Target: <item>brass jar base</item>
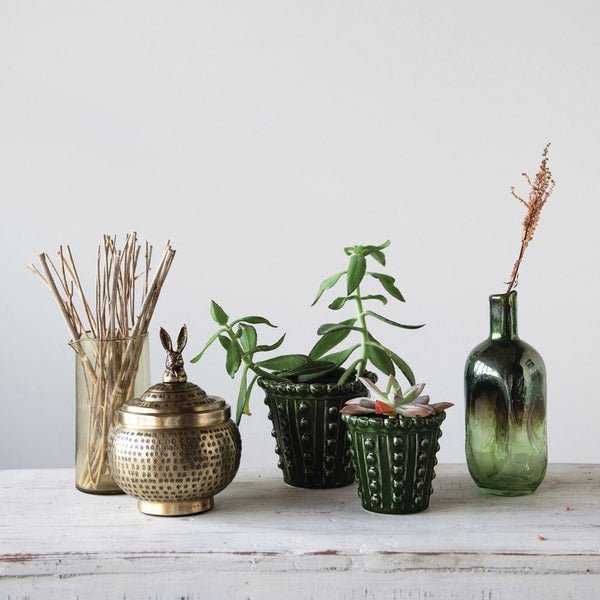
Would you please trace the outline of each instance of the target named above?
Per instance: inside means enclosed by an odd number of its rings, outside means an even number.
[[[202,498],[198,500],[190,501],[164,502],[158,502],[138,500],[138,510],[145,514],[160,516],[180,516],[200,513],[212,509],[214,505],[214,500],[212,496],[206,498]]]

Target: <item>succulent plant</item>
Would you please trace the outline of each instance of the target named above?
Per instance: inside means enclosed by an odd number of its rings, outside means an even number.
[[[378,388],[373,382],[363,377],[358,378],[369,391],[372,396],[355,398],[347,401],[340,413],[351,415],[379,414],[388,415],[401,415],[411,417],[424,417],[436,414],[454,405],[449,402],[429,403],[430,399],[428,395],[421,395],[425,385],[424,383],[414,385],[403,393],[399,383],[394,376],[390,374],[385,392]]]
[[[396,322],[378,313],[365,308],[365,302],[378,302],[384,305],[388,304],[388,297],[405,303],[403,295],[396,286],[395,278],[387,274],[367,270],[367,259],[373,259],[382,266],[386,266],[386,259],[383,250],[391,244],[389,240],[379,245],[359,245],[344,248],[344,252],[349,258],[348,268],[329,277],[321,283],[316,297],[312,304],[314,306],[326,291],[333,287],[341,280],[346,279],[345,294],[334,299],[329,305],[330,310],[338,311],[349,304],[354,306],[354,314],[352,318],[335,323],[328,323],[320,326],[316,333],[321,337],[309,353],[310,360],[323,360],[332,362],[336,368],[344,365],[344,370],[338,382],[343,383],[350,378],[358,378],[363,375],[369,363],[385,374],[396,375],[396,368],[404,375],[410,384],[415,384],[415,377],[409,365],[396,353],[377,340],[370,331],[367,321],[372,318],[394,327],[405,329],[420,329],[424,324],[408,325]],[[331,354],[351,333],[358,334],[358,341],[344,349]],[[362,288],[367,282],[376,284],[379,294],[365,294]],[[345,364],[355,352],[359,355],[347,367]]]
[[[367,271],[367,259],[371,259],[383,266],[387,263],[383,250],[390,245],[390,240],[378,245],[360,245],[343,248],[345,255],[349,257],[347,268],[330,276],[321,283],[312,305],[316,304],[324,293],[345,280],[345,292],[328,304],[331,310],[337,311],[348,305],[354,307],[353,316],[340,322],[323,324],[317,329],[318,340],[308,354],[285,354],[257,361],[255,355],[276,350],[283,344],[285,334],[271,345],[259,344],[256,325],[275,327],[269,320],[261,316],[249,316],[233,319],[212,299],[210,307],[211,316],[218,326],[218,330],[211,336],[201,351],[191,362],[197,362],[214,342],[219,341],[225,351],[226,370],[233,379],[241,371],[236,414],[236,421],[240,422],[242,414],[250,415],[249,402],[252,389],[259,376],[285,382],[309,383],[327,378],[336,380],[340,384],[363,377],[369,364],[384,373],[394,375],[399,371],[404,375],[410,384],[415,384],[415,377],[409,365],[396,353],[377,340],[369,328],[370,319],[375,319],[393,327],[411,330],[421,328],[423,324],[411,325],[399,323],[364,307],[366,303],[376,302],[387,305],[388,297],[404,303],[404,297],[396,285],[395,278],[385,273]],[[368,283],[375,284],[378,293],[364,293],[360,285]],[[339,346],[348,339],[351,333],[357,338],[354,343],[340,350]]]

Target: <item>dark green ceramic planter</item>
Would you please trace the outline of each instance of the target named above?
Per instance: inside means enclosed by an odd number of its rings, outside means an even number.
[[[265,403],[269,408],[269,418],[273,424],[272,434],[276,440],[275,452],[279,455],[278,467],[282,470],[284,481],[293,486],[309,488],[331,488],[345,486],[354,482],[354,473],[350,452],[350,445],[344,424],[340,418],[340,411],[347,400],[368,394],[361,382],[353,381],[339,385],[335,383],[287,383],[259,377],[257,384],[266,391]],[[369,377],[375,382],[376,375],[368,373]]]
[[[365,509],[372,512],[394,514],[406,514],[419,512],[428,508],[430,496],[433,491],[432,481],[435,476],[434,468],[437,463],[436,455],[439,448],[438,440],[442,433],[440,427],[445,417],[445,411],[436,415],[419,418],[382,416],[384,415],[362,416],[342,415],[348,431],[356,477],[359,487],[358,494]]]
[[[546,392],[546,372],[543,360],[536,350],[519,338],[517,331],[517,292],[513,291],[508,294],[490,295],[490,337],[473,350],[467,360],[465,372],[466,416],[466,456],[470,474],[477,485],[486,493],[505,496],[517,496],[533,493],[545,476],[547,461]]]

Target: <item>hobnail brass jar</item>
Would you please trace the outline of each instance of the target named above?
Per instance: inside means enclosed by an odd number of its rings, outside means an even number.
[[[111,431],[109,438],[109,459],[112,475],[121,489],[138,500],[138,508],[142,513],[169,516],[192,514],[207,511],[213,507],[215,495],[224,489],[233,479],[239,467],[241,452],[241,440],[237,426],[230,418],[230,406],[221,398],[209,396],[198,386],[187,381],[181,354],[187,340],[187,331],[184,325],[179,334],[177,349],[173,350],[169,334],[161,328],[161,340],[168,354],[162,383],[151,386],[141,397],[126,402],[118,412],[119,422]]]

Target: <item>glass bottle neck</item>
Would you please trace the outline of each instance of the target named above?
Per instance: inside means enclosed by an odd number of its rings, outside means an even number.
[[[490,339],[518,339],[517,322],[517,292],[512,290],[509,294],[503,294],[493,295],[489,297],[490,305]]]

